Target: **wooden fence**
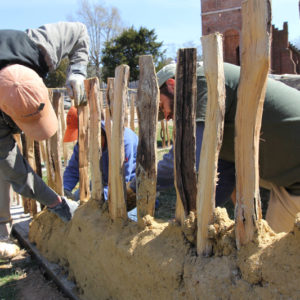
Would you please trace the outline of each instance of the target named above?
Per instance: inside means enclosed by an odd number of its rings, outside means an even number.
[[[158,118],[159,90],[154,65],[151,56],[145,55],[139,59],[140,77],[136,97],[131,98],[130,123],[126,122],[128,95],[128,83],[129,67],[125,65],[118,66],[115,71],[115,77],[108,79],[106,92],[105,109],[97,77],[85,81],[89,105],[78,107],[79,125],[80,202],[97,201],[102,204],[102,180],[98,162],[101,157],[101,134],[100,125],[101,115],[105,116],[106,131],[109,151],[109,191],[108,206],[111,219],[127,219],[126,202],[126,191],[123,173],[124,150],[123,131],[125,125],[134,129],[134,113],[135,101],[138,117],[139,141],[136,172],[137,192],[137,209],[138,225],[142,228],[147,225],[147,215],[154,216],[157,171],[156,144],[156,137]],[[222,36],[217,33],[202,38],[205,72],[208,88],[208,97],[205,128],[198,177],[195,168],[195,124],[196,86],[196,49],[179,49],[177,61],[174,124],[174,180],[177,196],[175,219],[182,225],[192,212],[197,215],[197,254],[210,255],[212,250],[207,231],[208,227],[212,222],[215,205],[215,194],[217,178],[217,164],[219,152],[222,142],[225,107],[225,89],[224,80]],[[241,70],[236,119],[236,136],[235,143],[237,184],[236,189],[236,242],[238,248],[252,240],[256,225],[261,216],[259,189],[258,156],[259,134],[267,75],[269,68],[270,18],[270,4],[268,0],[251,0],[243,2],[242,9],[243,20],[241,58]],[[43,159],[46,163],[48,183],[58,194],[63,195],[61,166],[62,148],[62,132],[64,128],[63,98],[61,92],[55,90],[52,94],[52,102],[61,123],[58,133],[46,142],[46,151],[42,142],[41,146]],[[92,183],[92,191],[89,190],[89,166]],[[36,154],[36,166],[40,165],[40,159]],[[27,142],[27,149],[31,142]]]

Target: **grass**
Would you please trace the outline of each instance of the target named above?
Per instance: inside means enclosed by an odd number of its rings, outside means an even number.
[[[16,259],[12,261],[8,259],[0,259],[0,300],[9,300],[16,299],[17,289],[17,282],[22,279],[26,276],[26,270],[30,267],[37,265],[30,259],[30,256],[21,256],[20,259]]]

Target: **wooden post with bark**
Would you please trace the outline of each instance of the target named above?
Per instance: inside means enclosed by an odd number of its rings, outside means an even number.
[[[106,99],[105,120],[105,125],[106,139],[108,151],[109,155],[111,152],[111,140],[112,130],[111,121],[112,117],[110,107],[110,105],[112,102],[111,98],[113,98],[114,92],[113,93],[114,87],[114,78],[108,78],[107,81]],[[110,176],[108,176],[108,200],[109,206],[111,202],[110,198],[111,185]],[[108,173],[110,174],[111,172],[112,165],[112,161],[113,160],[109,159]]]
[[[127,219],[127,211],[125,201],[126,194],[124,178],[124,112],[127,99],[127,90],[129,75],[129,67],[126,65],[121,65],[116,68],[115,73],[114,98],[112,120],[112,130],[110,159],[113,163],[109,172],[111,186],[109,206],[109,212],[112,220],[116,220],[118,218]]]
[[[241,60],[241,71],[238,92],[238,102],[235,123],[235,154],[236,176],[236,196],[237,200],[236,205],[236,237],[237,247],[239,248],[252,240],[256,228],[257,220],[261,219],[261,209],[259,189],[259,140],[262,116],[266,87],[267,77],[270,64],[270,51],[271,7],[270,0],[249,0],[242,2],[242,20],[241,51],[242,55]]]
[[[137,109],[139,128],[139,141],[137,154],[136,171],[137,203],[137,209],[138,221],[141,226],[145,225],[142,218],[148,215],[154,216],[156,196],[157,159],[156,154],[156,129],[158,118],[159,94],[159,89],[152,57],[151,55],[144,55],[139,58],[140,75],[137,93]]]
[[[63,195],[62,170],[62,166],[61,159],[62,155],[61,150],[61,134],[60,130],[62,129],[58,125],[58,131],[51,138],[46,141],[47,155],[48,184],[54,191],[60,195]],[[60,109],[60,101],[64,101],[63,100],[62,92],[53,90],[54,91],[50,91],[50,99],[52,99],[52,103],[53,107],[58,119],[59,119]]]
[[[85,87],[89,106],[90,112],[90,131],[89,138],[90,136],[89,150],[90,154],[91,180],[92,189],[91,194],[91,199],[101,203],[103,202],[102,195],[102,175],[100,169],[100,161],[102,153],[101,144],[101,107],[100,94],[99,81],[97,77],[85,80]]]
[[[197,52],[195,48],[187,48],[185,49],[179,49],[177,58],[178,58],[176,73],[176,85],[174,109],[174,131],[175,129],[174,136],[174,178],[177,197],[175,217],[177,221],[183,225],[185,219],[191,211],[196,211],[196,179],[195,156],[195,126],[196,104],[197,89],[196,82],[196,62]]]
[[[60,100],[60,121],[61,129],[62,145],[63,149],[64,167],[68,166],[67,165],[68,157],[68,146],[63,141],[64,136],[66,129],[66,120],[64,106],[64,96],[62,96],[63,98],[61,102]]]
[[[135,94],[133,93],[131,93],[130,98],[130,126],[131,130],[135,132]]]
[[[202,42],[204,62],[204,68],[207,84],[208,92],[205,125],[199,167],[197,189],[197,222],[198,226],[197,239],[197,251],[198,255],[210,256],[212,252],[212,246],[208,238],[208,226],[213,222],[213,211],[215,207],[215,197],[217,178],[218,158],[222,143],[224,125],[225,105],[225,85],[223,57],[222,35],[217,33],[201,37]]]
[[[161,120],[161,126],[160,135],[162,142],[162,148],[165,148],[166,146],[166,136],[165,132],[166,132],[165,128],[165,124],[164,120],[165,119]]]
[[[90,182],[88,172],[89,167],[88,162],[89,162],[88,158],[88,154],[89,144],[88,145],[89,137],[88,131],[89,127],[89,109],[88,105],[81,105],[77,107],[78,117],[78,123],[79,129],[78,127],[79,145],[79,185],[80,193],[79,191],[80,199],[81,203],[89,201],[90,195]]]
[[[171,144],[170,139],[169,127],[168,120],[165,120],[166,124],[166,134],[167,140],[166,138],[167,142],[167,146],[170,147]]]

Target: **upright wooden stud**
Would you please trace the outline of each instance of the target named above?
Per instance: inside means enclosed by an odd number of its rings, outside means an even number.
[[[263,107],[265,95],[267,78],[270,64],[270,52],[271,4],[270,0],[246,0],[242,2],[242,28],[241,43],[242,47],[241,68],[240,81],[238,91],[238,102],[235,123],[235,154],[236,176],[236,195],[237,199],[236,206],[236,235],[237,247],[239,248],[252,240],[256,227],[257,220],[261,218],[261,209],[259,189],[259,140]]]
[[[208,238],[208,225],[212,222],[213,216],[213,211],[215,207],[215,196],[217,177],[218,158],[222,143],[224,123],[225,105],[225,84],[223,58],[222,35],[215,33],[201,38],[202,42],[204,61],[204,67],[208,90],[208,95],[206,111],[206,116],[201,153],[200,158],[199,171],[197,187],[197,222],[198,226],[197,239],[197,251],[199,255],[209,256],[212,252],[212,246]]]
[[[196,179],[195,156],[195,126],[196,104],[196,95],[197,91],[196,82],[196,58],[197,54],[195,48],[178,49],[178,60],[176,72],[176,84],[174,110],[174,140],[174,178],[177,197],[176,210],[175,216],[177,221],[182,224],[189,213],[196,210]]]
[[[113,163],[109,175],[110,176],[111,188],[110,193],[111,197],[109,205],[109,211],[112,219],[115,220],[118,218],[127,219],[127,211],[125,203],[125,196],[124,167],[124,112],[127,99],[127,91],[129,72],[129,67],[126,65],[121,65],[116,68],[115,74],[115,78],[113,112],[112,119],[113,117],[112,127],[111,148],[110,159]]]
[[[137,94],[137,110],[139,126],[139,140],[137,157],[136,174],[137,200],[137,205],[138,221],[140,225],[144,226],[143,219],[146,215],[154,215],[156,196],[157,159],[156,154],[156,127],[158,119],[159,91],[155,70],[155,69],[151,55],[144,55],[139,58],[140,73],[139,84]]]

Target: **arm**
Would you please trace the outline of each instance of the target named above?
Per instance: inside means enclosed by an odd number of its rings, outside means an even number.
[[[64,189],[70,191],[72,191],[78,182],[79,180],[79,164],[78,147],[78,143],[76,143],[75,147],[74,145],[73,153],[70,160],[69,161],[68,165],[65,170],[63,175],[63,179]]]
[[[26,197],[34,199],[47,206],[52,206],[58,202],[58,195],[50,188],[43,181],[32,169],[21,153],[15,141],[12,136],[12,129],[4,122],[3,118],[0,118],[0,176],[11,184],[14,190],[18,193]]]
[[[61,22],[57,23],[44,25],[36,29],[27,29],[26,32],[30,39],[32,40],[41,48],[50,71],[56,70],[63,58],[68,57],[70,62],[70,64],[68,76],[73,73],[80,74],[86,77],[86,69],[88,61],[89,42],[89,38],[86,27],[84,24],[77,22]]]

